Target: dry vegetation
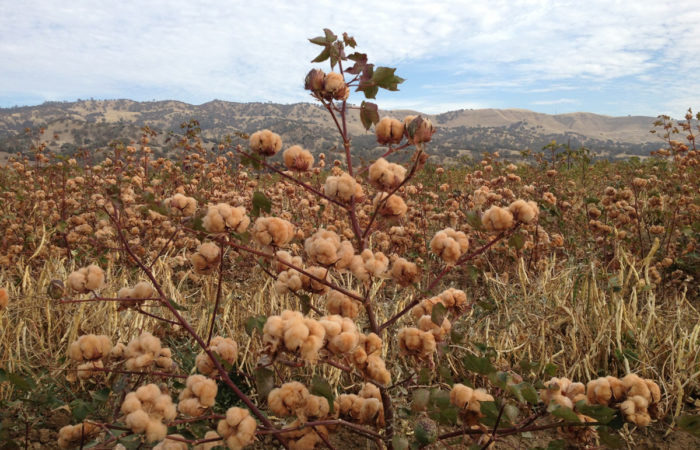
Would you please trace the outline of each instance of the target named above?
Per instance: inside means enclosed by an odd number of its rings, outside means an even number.
[[[331,162],[266,131],[225,140],[212,151],[202,144],[194,121],[178,144],[177,160],[154,158],[150,151],[151,131],[98,164],[54,155],[39,138],[33,144],[34,158],[12,158],[0,173],[0,362],[0,440],[14,446],[128,448],[244,447],[345,448],[354,440],[397,449],[513,445],[510,436],[520,436],[522,446],[533,447],[532,432],[557,431],[550,446],[588,447],[634,445],[649,435],[679,428],[698,434],[697,410],[700,393],[700,320],[698,286],[700,267],[700,168],[691,112],[679,123],[662,116],[656,124],[667,145],[645,161],[591,162],[585,151],[562,153],[555,142],[527,163],[514,164],[491,152],[473,167],[435,167],[428,160],[434,127],[422,117],[380,121],[370,102],[360,112],[386,152],[366,167],[352,167],[350,138],[343,127],[350,88],[357,87],[371,98],[378,87],[394,90],[401,80],[385,67],[369,70],[363,55],[342,59],[355,41],[330,35],[313,40],[329,52],[337,72],[310,71],[305,86],[332,116],[347,149],[347,158]],[[408,164],[394,164],[391,158],[411,151]]]

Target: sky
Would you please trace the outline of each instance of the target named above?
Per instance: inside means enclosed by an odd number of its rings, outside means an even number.
[[[700,1],[596,0],[554,1],[536,0],[348,1],[180,0],[168,1],[0,0],[0,107],[35,105],[48,101],[73,101],[80,99],[178,100],[197,105],[216,99],[239,102],[265,101],[288,103],[313,101],[303,87],[304,75],[313,67],[328,71],[330,66],[310,63],[321,48],[308,42],[328,27],[337,34],[349,33],[374,65],[396,67],[396,74],[406,79],[397,92],[379,91],[376,102],[384,109],[411,109],[426,113],[485,108],[522,108],[551,114],[584,111],[615,116],[668,114],[680,118],[689,107],[700,108]],[[349,100],[358,104],[364,96],[354,92]]]

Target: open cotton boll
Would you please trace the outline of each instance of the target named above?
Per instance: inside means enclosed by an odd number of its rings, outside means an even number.
[[[218,355],[221,359],[229,364],[233,365],[238,357],[238,348],[237,344],[233,339],[220,336],[216,336],[211,339],[208,350]],[[217,370],[214,363],[208,355],[203,351],[196,356],[195,363],[197,370],[202,374],[210,376],[215,373]]]
[[[404,216],[407,211],[407,205],[401,197],[395,194],[390,195],[385,192],[380,192],[375,197],[373,201],[373,206],[378,209],[378,213],[384,217],[391,218],[399,218]]]
[[[153,384],[149,384],[139,387],[136,391],[128,393],[122,402],[121,411],[125,415],[124,424],[137,434],[145,433],[147,442],[154,442],[164,439],[168,429],[162,421],[172,421],[177,415],[176,409],[169,395],[161,391],[157,385]]]
[[[189,445],[185,442],[166,438],[153,447],[153,450],[187,450]],[[173,434],[172,437],[177,438],[184,439],[183,435],[177,434]]]
[[[261,245],[266,246],[282,247],[288,244],[294,238],[295,234],[294,228],[292,224],[286,220],[274,217],[260,217],[255,221],[252,232],[253,239]]]
[[[89,442],[91,438],[95,436],[101,429],[99,425],[86,422],[75,425],[67,425],[61,428],[58,433],[57,443],[60,448],[65,449],[72,448],[79,445],[82,442]]]
[[[217,427],[217,432],[223,439],[228,449],[233,450],[240,450],[244,447],[254,442],[257,423],[250,415],[249,410],[236,407],[232,407],[227,410],[225,419],[220,420]]]
[[[159,367],[166,369],[172,368],[173,363],[170,354],[170,350],[166,348],[162,348],[160,339],[147,332],[143,332],[141,335],[131,340],[124,351],[124,355],[128,358],[125,363],[127,370],[137,370],[145,368],[154,363]]]
[[[368,176],[370,182],[373,186],[382,191],[391,191],[398,187],[405,179],[406,169],[401,165],[389,162],[383,158],[380,158],[369,167]]]
[[[364,199],[364,193],[360,184],[353,177],[346,173],[343,173],[338,176],[327,176],[324,186],[324,192],[328,197],[335,198],[343,202],[349,202],[354,197],[357,202],[362,202]]]
[[[227,231],[231,231],[237,233],[241,233],[245,232],[250,223],[250,218],[246,215],[246,211],[244,207],[233,207],[226,203],[220,203],[208,206],[207,213],[202,221],[202,225],[207,232],[212,233],[223,233]]]
[[[419,359],[423,359],[430,358],[436,349],[436,342],[432,333],[420,330],[421,329],[410,327],[405,327],[400,329],[397,336],[401,353],[405,355],[412,355]]]
[[[432,320],[431,316],[425,315],[419,319],[417,324],[419,329],[432,333],[434,337],[436,342],[442,342],[449,333],[451,329],[451,322],[445,317],[441,325],[436,325]]]
[[[303,172],[308,170],[313,166],[314,158],[310,151],[307,150],[298,145],[291,146],[283,152],[283,158],[285,166],[290,170]]]
[[[530,224],[537,221],[539,214],[539,209],[537,205],[534,201],[527,201],[519,199],[511,203],[508,208],[512,214],[514,219],[526,224]]]
[[[459,259],[469,248],[469,240],[465,233],[449,228],[437,232],[430,243],[431,251],[441,258],[448,265],[454,265]]]
[[[215,381],[202,375],[192,375],[187,378],[186,384],[186,388],[180,393],[178,406],[178,410],[189,416],[196,417],[202,415],[206,409],[214,405],[218,389]]]
[[[375,126],[375,133],[377,141],[380,145],[399,144],[403,138],[404,132],[404,124],[399,120],[389,117],[383,117]],[[370,172],[370,178],[372,177]]]
[[[326,301],[327,310],[331,314],[336,314],[353,319],[357,317],[359,314],[360,303],[357,301],[338,291],[332,290],[328,295]]]
[[[325,99],[346,100],[349,96],[350,91],[347,86],[341,73],[332,72],[327,74],[324,79],[324,95]]]
[[[484,212],[481,219],[484,227],[487,231],[498,231],[498,232],[507,230],[513,227],[514,223],[513,218],[513,214],[507,209],[496,206],[492,206]]]
[[[221,255],[221,250],[217,245],[211,242],[207,242],[200,245],[196,252],[190,255],[190,260],[196,273],[203,274],[211,274],[218,266]]]
[[[195,198],[186,196],[180,193],[176,193],[171,197],[165,199],[164,204],[169,210],[174,211],[181,213],[184,217],[192,216],[196,211],[197,206],[197,202]]]
[[[79,294],[97,290],[105,286],[105,278],[104,271],[98,266],[93,264],[70,273],[66,281],[66,286],[71,290]]]
[[[104,335],[87,334],[80,337],[69,346],[68,354],[70,358],[77,362],[98,360],[108,355],[112,347],[109,337]]]
[[[213,430],[208,430],[204,436],[204,440],[219,439],[208,442],[203,442],[197,445],[195,445],[194,450],[213,450],[213,448],[222,445],[221,436],[217,432]]]
[[[267,129],[264,129],[256,132],[250,135],[249,142],[251,150],[263,156],[272,156],[280,150],[282,146],[282,140],[279,135]]]
[[[392,257],[392,261],[390,273],[391,278],[398,283],[401,287],[405,287],[419,281],[421,276],[420,268],[414,263],[410,262],[404,258],[400,257]]]

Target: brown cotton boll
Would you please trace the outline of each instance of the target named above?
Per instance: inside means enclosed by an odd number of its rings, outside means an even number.
[[[467,236],[462,232],[458,232],[451,228],[447,228],[437,232],[430,242],[431,251],[441,258],[448,265],[454,265],[458,260],[460,256],[468,250],[469,244]]]
[[[332,315],[320,320],[319,323],[324,327],[326,334],[327,338],[330,339],[340,334],[342,330],[342,326],[341,321],[342,317],[338,315]]]
[[[389,261],[385,254],[381,252],[373,252],[366,248],[361,254],[362,260],[363,258],[364,267],[368,274],[375,277],[382,277],[388,269]]]
[[[340,238],[335,232],[323,229],[320,229],[311,236],[305,240],[304,247],[305,251],[311,260],[320,263],[318,264],[329,265],[334,264],[338,258],[337,252],[340,247]]]
[[[184,195],[180,193],[176,193],[171,197],[164,199],[164,205],[172,212],[178,212],[187,217],[193,215],[195,212],[197,207],[197,203],[196,199]]]
[[[451,329],[451,322],[445,317],[441,325],[439,326],[433,323],[431,316],[427,315],[423,315],[417,322],[418,328],[424,331],[430,332],[433,336],[436,342],[442,342],[449,333]]]
[[[302,411],[302,413],[307,419],[311,418],[318,419],[328,416],[330,409],[328,401],[325,397],[322,397],[313,395],[309,395],[306,399],[306,401]]]
[[[417,305],[411,309],[411,314],[416,320],[425,315],[430,315],[435,304],[441,303],[441,299],[438,297],[431,297],[433,298],[424,299]]]
[[[156,297],[156,292],[152,285],[145,281],[141,281],[134,286],[131,292],[132,296],[130,297],[138,299]]]
[[[450,393],[450,402],[456,406],[460,409],[464,409],[467,405],[471,399],[473,394],[473,389],[460,383],[454,384]]]
[[[649,390],[650,394],[649,403],[654,404],[660,402],[661,398],[661,392],[659,387],[657,383],[650,379],[646,379],[644,380]]]
[[[75,425],[66,425],[59,430],[57,439],[57,443],[60,448],[65,449],[72,448],[84,442],[88,442],[92,437],[98,433],[101,429],[98,425],[86,422]]]
[[[303,288],[302,274],[292,269],[286,271],[280,272],[274,286],[275,290],[278,294],[282,295],[290,291],[293,292],[297,292]]]
[[[465,292],[461,290],[453,288],[449,288],[439,294],[439,299],[447,308],[459,311],[463,309],[467,302],[467,297]]]
[[[349,97],[349,90],[341,73],[331,72],[326,75],[324,79],[324,95],[326,99],[345,100]]]
[[[207,232],[212,233],[223,233],[228,231],[232,231],[237,233],[241,233],[245,232],[250,223],[250,218],[246,215],[246,211],[244,207],[232,207],[226,203],[220,203],[208,206],[207,213],[202,221],[202,225]]]
[[[280,150],[282,146],[282,140],[280,136],[267,129],[264,129],[256,132],[250,135],[249,142],[251,150],[263,156],[272,156]]]
[[[69,347],[69,355],[71,359],[78,362],[95,360],[103,358],[110,352],[112,345],[108,336],[89,334],[81,336],[78,340],[73,342]]]
[[[216,431],[210,430],[204,434],[204,440],[218,439],[220,440],[216,440],[195,445],[194,450],[212,450],[216,447],[221,445],[220,435]]]
[[[519,199],[511,203],[508,208],[513,215],[514,219],[526,224],[530,224],[537,221],[539,214],[539,209],[537,205],[534,201],[527,201]]]
[[[317,279],[326,280],[328,272],[327,268],[316,266],[313,266],[306,268],[306,272],[316,278],[302,274],[300,276],[302,281],[302,285],[304,289],[313,293],[320,294],[322,295],[328,292],[329,288],[327,284],[317,281]]]
[[[86,293],[89,291],[86,286],[86,278],[87,268],[82,268],[78,270],[71,273],[66,280],[66,286],[69,290],[79,294],[82,293]]]
[[[125,396],[124,400],[121,406],[121,413],[128,414],[138,410],[142,409],[142,404],[135,392],[131,392]]]
[[[547,203],[549,203],[551,205],[556,205],[557,200],[555,196],[550,192],[545,192],[543,195],[542,199]]]
[[[300,354],[301,358],[310,363],[316,363],[318,359],[320,349],[323,348],[324,342],[323,338],[316,336],[309,336],[303,343],[300,348]]]
[[[567,407],[568,408],[573,409],[574,405],[571,399],[565,396],[560,394],[557,394],[550,397],[550,403],[553,403],[563,407]]]
[[[330,340],[328,346],[332,353],[347,353],[356,347],[359,341],[359,336],[357,332],[341,332],[340,334]]]
[[[352,259],[355,255],[355,251],[353,246],[351,242],[347,240],[343,240],[340,244],[340,246],[336,253],[337,259],[334,264],[336,270],[342,271],[350,266]]]
[[[409,327],[405,327],[400,330],[397,336],[401,353],[405,355],[409,354],[417,357],[420,359],[431,356],[436,348],[436,343],[433,335],[429,332],[423,331],[417,328]]]
[[[375,385],[371,383],[364,383],[357,395],[362,398],[368,399],[373,398],[381,400],[381,394],[379,388]]]
[[[274,262],[274,269],[279,273],[285,271],[290,268],[281,262],[285,262],[293,265],[297,267],[303,267],[303,261],[301,257],[297,256],[292,256],[288,251],[280,250],[276,252],[276,258]]]
[[[103,373],[103,371],[93,369],[103,369],[105,364],[100,360],[93,361],[89,361],[85,363],[78,365],[77,370],[77,375],[79,379],[85,380]]]
[[[155,450],[187,450],[189,445],[185,442],[166,438],[152,448]],[[174,434],[169,436],[177,438],[184,439],[182,435],[178,434]]]
[[[290,351],[295,351],[301,348],[304,342],[309,336],[309,328],[304,324],[302,320],[293,320],[285,323],[284,328],[284,339],[285,347]]]
[[[361,340],[361,344],[365,349],[368,354],[372,354],[380,352],[382,347],[382,340],[376,333],[371,333],[367,335],[362,335]]]
[[[125,419],[125,425],[129,428],[135,433],[143,433],[147,427],[150,422],[150,418],[147,412],[141,409],[140,409],[128,414]]]
[[[351,272],[357,279],[361,281],[365,281],[369,280],[369,274],[365,266],[363,257],[360,255],[354,255],[351,260],[349,267],[348,267]]]
[[[353,319],[359,315],[359,303],[342,293],[337,291],[330,291],[326,300],[326,305],[327,309],[330,314],[336,314]]]
[[[398,257],[393,259],[390,274],[391,278],[398,283],[401,287],[405,287],[417,282],[420,281],[421,273],[420,268],[414,263],[410,262],[404,258]]]
[[[199,381],[191,386],[191,389],[194,395],[198,397],[201,404],[205,407],[210,407],[214,405],[217,392],[217,386],[214,380],[205,378],[204,380]]]
[[[263,246],[269,246],[282,247],[288,244],[293,238],[295,234],[293,225],[286,220],[274,217],[260,217],[255,222],[252,233],[254,240]]]
[[[369,424],[375,423],[384,422],[383,413],[383,409],[381,401],[375,398],[365,398],[361,403],[361,407],[359,413],[359,422]]]
[[[164,439],[167,434],[167,426],[161,422],[156,420],[152,420],[147,423],[145,433],[147,442],[155,442]]]
[[[201,404],[197,398],[186,398],[179,401],[177,408],[180,412],[188,416],[193,417],[197,417],[203,414],[204,410]]]
[[[342,173],[338,176],[331,176],[327,177],[324,186],[324,192],[328,197],[335,198],[343,202],[349,202],[354,197],[357,202],[362,202],[364,199],[364,194],[361,186],[353,177],[346,173]]]
[[[123,343],[117,343],[110,351],[108,357],[112,359],[121,359],[123,358],[125,353],[126,347]]]
[[[375,197],[373,201],[373,206],[376,207],[381,204],[377,212],[384,217],[391,218],[399,218],[404,216],[407,211],[407,205],[401,197],[395,194],[390,195],[385,192],[380,192]]]
[[[378,354],[369,354],[366,361],[366,366],[363,370],[363,373],[369,378],[382,385],[387,386],[391,383],[391,374],[386,368],[385,362]]]
[[[403,138],[404,132],[404,127],[403,123],[396,119],[389,117],[383,117],[375,126],[375,133],[377,141],[380,145],[399,144]],[[370,178],[372,178],[371,171],[370,167]]]
[[[283,158],[285,166],[290,170],[303,172],[308,170],[313,166],[314,158],[312,153],[298,145],[295,145],[290,147],[283,152]]]
[[[200,245],[196,253],[194,253],[189,257],[196,273],[203,274],[208,274],[214,271],[218,266],[221,255],[221,250],[217,245],[211,242],[207,242]]]
[[[513,215],[509,210],[496,206],[492,206],[482,214],[482,223],[487,231],[504,231],[513,227]]]
[[[8,292],[6,288],[0,288],[0,310],[6,308],[9,302],[9,296]]]
[[[621,379],[622,384],[624,385],[627,391],[626,393],[628,398],[630,397],[639,396],[645,399],[650,400],[651,396],[649,389],[645,381],[640,377],[635,374],[630,373]]]
[[[406,170],[403,166],[394,163],[390,163],[383,158],[380,158],[369,167],[368,178],[371,184],[378,189],[382,191],[391,191],[398,187],[405,179]]]

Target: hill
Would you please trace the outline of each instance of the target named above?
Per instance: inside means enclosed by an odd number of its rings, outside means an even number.
[[[217,100],[197,105],[174,101],[139,102],[123,100],[89,100],[73,102],[47,102],[39,106],[0,108],[0,152],[11,153],[27,151],[32,141],[24,129],[44,127],[53,148],[69,155],[81,148],[93,150],[105,147],[114,140],[128,142],[138,138],[142,126],[147,125],[163,134],[152,144],[156,153],[167,154],[167,135],[182,133],[180,125],[194,118],[199,121],[204,139],[213,143],[234,132],[250,133],[263,128],[269,128],[282,135],[285,142],[299,144],[316,152],[329,152],[340,144],[331,119],[320,105],[308,103],[286,104],[264,103],[237,103]],[[484,151],[498,151],[515,154],[526,149],[538,150],[553,139],[577,148],[583,145],[601,157],[618,158],[634,155],[644,156],[661,145],[661,139],[649,133],[656,118],[643,116],[613,117],[581,112],[577,113],[550,115],[519,109],[482,109],[452,111],[435,115],[425,115],[439,127],[430,151],[442,160],[453,160],[465,155],[472,156]],[[370,158],[376,155],[374,136],[362,127],[357,110],[352,110],[348,122],[357,156]],[[380,115],[390,115],[400,118],[414,111],[382,111]]]

